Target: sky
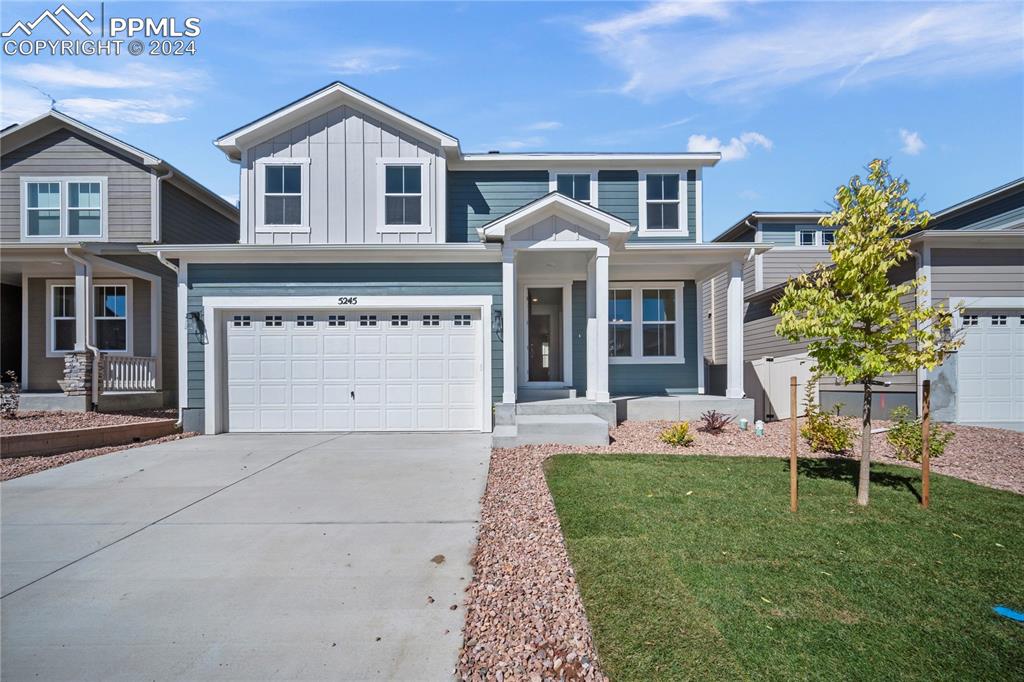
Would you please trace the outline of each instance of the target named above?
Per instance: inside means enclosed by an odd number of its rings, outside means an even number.
[[[0,56],[0,116],[5,126],[45,112],[53,98],[57,108],[166,160],[233,202],[238,196],[238,168],[211,144],[214,138],[338,79],[458,137],[464,151],[633,151],[638,152],[721,151],[723,160],[704,174],[704,235],[708,240],[750,212],[828,210],[834,190],[876,157],[891,159],[891,170],[910,179],[911,193],[933,212],[1024,175],[1024,3],[836,2],[477,3],[279,2],[105,2],[104,17],[200,18],[195,55]],[[56,2],[4,2],[0,7],[2,31],[60,5]],[[100,16],[100,3],[67,1],[70,10]],[[63,37],[53,28],[40,26],[33,37]]]

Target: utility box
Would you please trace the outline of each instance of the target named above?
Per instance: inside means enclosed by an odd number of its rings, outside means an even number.
[[[798,409],[800,414],[804,414],[806,407],[805,391],[807,384],[811,379],[814,362],[805,352],[797,355],[781,357],[767,356],[753,361],[749,364],[747,385],[751,387],[751,395],[755,402],[755,416],[766,421],[786,419],[790,418],[790,377],[796,376],[798,382],[797,393]],[[813,398],[818,401],[818,387],[815,382]]]

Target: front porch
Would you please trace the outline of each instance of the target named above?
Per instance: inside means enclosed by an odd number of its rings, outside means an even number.
[[[104,411],[137,410],[164,407],[165,401],[162,378],[161,346],[162,276],[100,256],[76,245],[5,246],[2,273],[5,302],[3,339],[17,348],[5,354],[4,371],[14,371],[21,386],[21,410]]]

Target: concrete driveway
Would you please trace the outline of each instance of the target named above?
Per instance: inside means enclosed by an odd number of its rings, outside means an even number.
[[[482,434],[262,434],[201,437],[135,449],[68,465],[2,484],[2,601],[0,675],[4,680],[333,679],[449,680],[457,659],[464,614],[462,605],[488,464],[490,436]]]

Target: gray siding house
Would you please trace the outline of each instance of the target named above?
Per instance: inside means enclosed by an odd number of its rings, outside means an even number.
[[[178,393],[177,274],[155,254],[140,253],[139,245],[236,242],[238,210],[166,162],[59,112],[53,111],[0,132],[0,277],[3,305],[3,371],[14,371],[22,382],[22,409],[108,409],[174,406]]]
[[[931,378],[933,415],[939,420],[1024,429],[1024,177],[933,214],[929,228],[910,237],[915,259],[889,275],[895,281],[906,281],[923,275],[927,283],[903,304],[913,307],[918,299],[964,309],[954,317],[965,344],[936,370],[888,377],[889,385],[875,390],[875,409],[884,416],[897,404],[919,410],[921,381]],[[793,219],[798,215],[810,217],[821,214],[753,214],[722,234],[715,241],[759,243],[770,239],[783,244],[760,256],[756,267],[748,267],[744,295],[744,369],[746,393],[755,400],[755,413],[764,419],[788,416],[788,376],[807,376],[811,365],[804,345],[791,344],[774,334],[777,319],[770,310],[781,294],[787,278],[808,271],[816,262],[829,263],[828,252],[820,247],[827,238],[810,220],[802,224]],[[828,408],[842,403],[847,412],[859,411],[859,386],[847,386],[831,377],[823,377],[818,385],[819,401]],[[713,312],[708,330],[716,329],[716,277],[705,285],[706,308]],[[704,340],[712,377],[722,356],[716,353],[716,339]]]
[[[743,398],[742,361],[727,362],[720,396],[707,391],[701,282],[724,268],[729,274],[725,336],[742,351],[742,269],[747,253],[768,251],[770,245],[703,243],[703,172],[718,163],[719,153],[465,153],[456,137],[341,83],[333,83],[220,137],[215,143],[239,168],[241,207],[237,245],[199,244],[139,247],[141,251],[174,259],[180,265],[179,298],[187,303],[187,323],[180,327],[181,407],[186,428],[206,431],[471,430],[493,432],[496,444],[550,440],[555,426],[586,441],[607,442],[608,425],[620,417],[680,417],[713,408],[749,415],[753,402]]]

